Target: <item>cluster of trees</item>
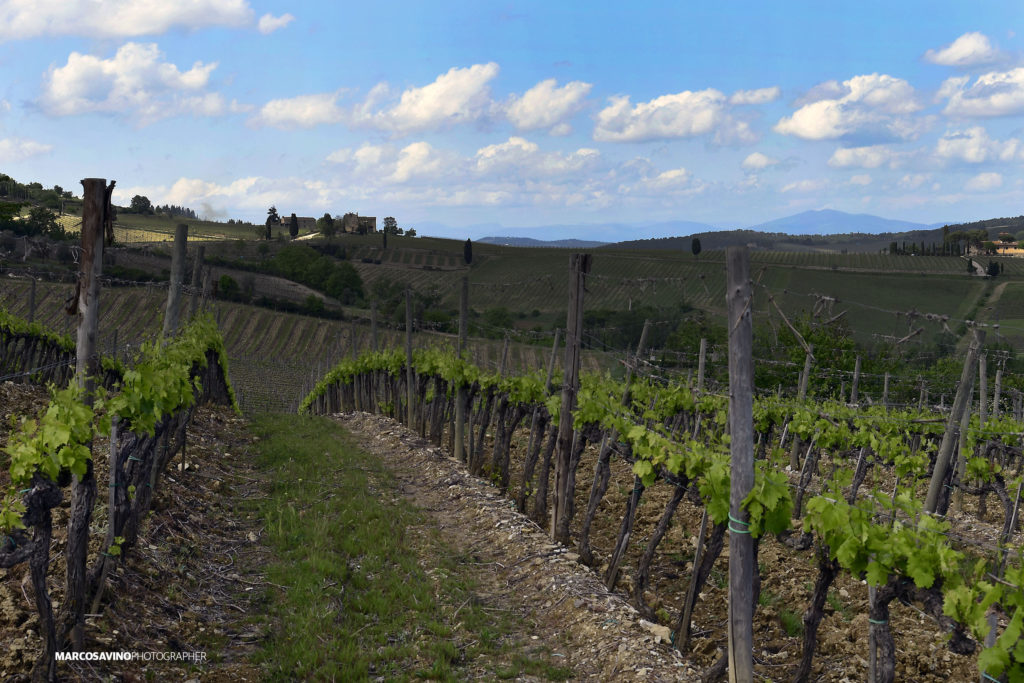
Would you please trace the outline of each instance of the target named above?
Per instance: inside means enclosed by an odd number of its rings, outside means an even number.
[[[154,206],[149,198],[143,195],[134,195],[130,201],[129,207],[122,210],[126,213],[131,213],[143,215],[164,215],[172,218],[177,217],[189,218],[199,220],[195,211],[187,207],[175,205],[158,205]]]
[[[0,173],[0,196],[17,201],[22,199],[24,203],[37,204],[54,211],[61,211],[65,201],[74,199],[71,192],[65,190],[57,184],[50,189],[44,188],[38,181],[25,184],[20,183],[8,175]]]
[[[57,220],[57,215],[49,209],[43,206],[32,206],[27,216],[19,216],[25,204],[18,202],[0,202],[0,230],[9,230],[18,235],[34,237],[46,237],[53,240],[62,241],[72,239],[74,235],[69,235]]]
[[[362,281],[357,271],[350,263],[338,260],[326,255],[322,255],[312,248],[304,245],[288,245],[280,250],[274,257],[263,263],[267,271],[305,285],[336,299],[345,304],[353,304],[362,301],[364,294]]]

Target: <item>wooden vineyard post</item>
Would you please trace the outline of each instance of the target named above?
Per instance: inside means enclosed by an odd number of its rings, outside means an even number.
[[[749,529],[749,515],[741,504],[754,486],[753,438],[753,391],[752,322],[751,316],[752,288],[749,273],[749,255],[746,247],[730,247],[726,250],[729,357],[729,381],[730,471],[731,475],[729,536],[728,659],[730,683],[744,682],[753,680],[753,623],[754,544]]]
[[[888,411],[889,407],[889,387],[890,375],[887,371],[884,376],[884,380],[882,400],[883,407]]]
[[[466,462],[465,447],[465,416],[466,388],[460,385],[457,389],[455,403],[454,452],[454,457],[461,462]],[[457,353],[460,359],[466,347],[468,332],[468,278],[463,276],[461,287],[459,329],[457,349]]]
[[[861,368],[861,357],[857,355],[855,362],[855,366],[851,389],[850,404],[856,404],[858,399],[858,393]]]
[[[581,335],[582,330],[584,286],[586,274],[591,270],[592,255],[575,253],[570,256],[569,296],[566,329],[566,348],[563,369],[565,377],[562,389],[556,454],[555,491],[551,533],[554,539],[568,545],[568,524],[564,523],[565,518],[571,515],[574,478],[569,470],[573,441],[573,413],[576,407],[576,394],[579,382]],[[556,529],[564,532],[556,535]]]
[[[979,425],[983,426],[987,419],[987,357],[985,353],[981,353],[978,360],[979,366]]]
[[[994,391],[992,407],[992,415],[994,419],[999,419],[1001,411],[1000,405],[1002,385],[1002,368],[998,368],[996,372],[994,387]]]
[[[110,196],[114,186],[113,182],[108,186],[105,179],[88,178],[83,181],[83,215],[81,233],[81,251],[77,303],[79,320],[76,351],[76,383],[84,390],[83,402],[91,407],[93,401],[94,379],[99,366],[95,350],[99,309],[100,278],[102,274],[102,254],[105,228],[111,217]],[[97,493],[93,463],[90,457],[84,475],[73,479],[71,507],[66,552],[66,591],[61,622],[63,632],[58,632],[58,642],[69,634],[74,650],[81,650],[84,643],[84,619],[86,595],[86,557],[88,546],[90,520]]]
[[[162,336],[166,339],[175,335],[178,329],[180,312],[180,302],[184,277],[187,237],[188,228],[186,224],[179,224],[176,228],[167,301],[162,331]]]
[[[809,349],[805,356],[805,361],[799,384],[797,400],[801,402],[805,400],[809,381],[809,376],[813,359],[813,345],[809,345]],[[802,445],[802,441],[799,437],[794,437],[791,448],[790,457],[790,467],[794,472],[800,469],[799,451]]]
[[[412,346],[412,311],[411,290],[406,289],[405,295],[406,311],[406,336],[405,340],[406,362],[407,404],[407,425],[411,430],[414,425],[414,380]]]
[[[706,338],[701,338],[699,349],[698,370],[697,385],[696,390],[698,394],[702,394],[703,390],[706,361],[707,342]]]
[[[191,276],[190,290],[190,318],[195,316],[199,307],[200,289],[203,268],[203,264],[205,259],[205,246],[199,245],[197,248]]]
[[[939,497],[947,475],[954,445],[957,440],[958,423],[962,416],[972,393],[974,374],[981,345],[984,341],[985,331],[975,329],[974,338],[969,346],[956,394],[936,460],[924,507],[925,511],[933,514],[937,512]]]

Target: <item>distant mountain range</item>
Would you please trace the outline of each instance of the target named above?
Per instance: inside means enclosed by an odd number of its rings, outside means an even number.
[[[532,238],[507,236],[507,237],[489,236],[476,240],[477,242],[498,245],[520,247],[570,248],[585,249],[601,247],[609,243],[605,242],[571,239],[544,241]]]

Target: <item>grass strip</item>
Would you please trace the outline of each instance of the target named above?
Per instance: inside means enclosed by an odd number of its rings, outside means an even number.
[[[338,424],[322,417],[273,415],[259,417],[253,427],[258,437],[258,465],[270,482],[269,498],[256,504],[265,526],[265,540],[278,559],[266,568],[268,581],[284,588],[270,587],[266,596],[271,634],[257,658],[272,680],[464,680],[468,678],[513,678],[525,673],[553,680],[566,680],[572,671],[550,664],[546,647],[523,645],[522,628],[508,612],[485,609],[467,572],[469,559],[446,547],[425,517],[400,495],[392,478],[375,458],[358,449]]]

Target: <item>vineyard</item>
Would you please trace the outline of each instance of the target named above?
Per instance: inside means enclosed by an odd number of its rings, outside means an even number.
[[[567,379],[536,373],[502,376],[450,353],[429,349],[364,354],[333,367],[304,401],[301,409],[323,415],[356,410],[383,414],[399,419],[437,445],[447,445],[472,473],[486,478],[602,577],[609,590],[625,590],[639,613],[663,625],[674,646],[703,664],[705,681],[723,676],[727,665],[722,573],[739,556],[724,550],[742,536],[751,539],[753,548],[754,672],[765,679],[822,680],[920,680],[965,680],[983,675],[999,682],[1023,677],[1024,572],[1017,533],[1022,480],[1021,438],[1024,433],[1020,401],[985,391],[985,374],[976,407],[969,409],[983,333],[980,329],[968,352],[956,397],[947,413],[922,406],[862,405],[856,400],[829,401],[763,396],[752,400],[752,450],[757,455],[751,484],[739,508],[731,497],[730,444],[739,437],[727,394],[703,382],[645,376],[618,382],[603,374],[585,374],[575,394],[576,407],[564,414]],[[871,646],[835,641],[834,629]],[[626,364],[636,369],[638,352]]]

